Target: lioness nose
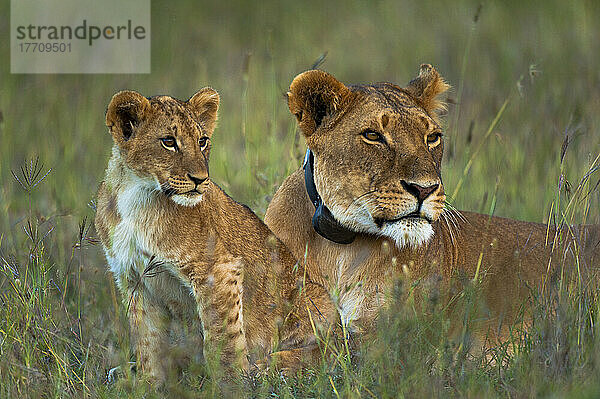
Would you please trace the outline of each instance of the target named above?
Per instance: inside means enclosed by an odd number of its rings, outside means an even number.
[[[422,202],[439,187],[439,184],[435,184],[427,187],[424,187],[414,183],[410,183],[403,180],[400,181],[404,189],[416,197],[419,202]]]
[[[194,182],[196,186],[200,185],[201,184],[206,180],[208,176],[201,176],[203,177],[198,176],[194,176],[190,174],[188,174],[188,178]]]

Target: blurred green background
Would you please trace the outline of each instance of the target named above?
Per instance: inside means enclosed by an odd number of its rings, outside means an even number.
[[[23,202],[16,184],[12,184],[10,170],[17,168],[24,159],[39,155],[41,162],[54,169],[48,179],[54,191],[41,195],[47,210],[82,214],[102,177],[112,142],[102,120],[110,96],[120,89],[134,89],[146,95],[167,94],[186,99],[203,86],[210,85],[221,93],[220,123],[215,135],[211,174],[235,198],[252,206],[261,215],[266,207],[265,195],[272,194],[284,177],[298,165],[303,146],[298,140],[283,95],[295,75],[309,68],[322,54],[328,53],[322,68],[348,84],[389,81],[404,85],[415,76],[421,63],[432,63],[455,89],[448,96],[461,104],[450,104],[446,131],[445,184],[451,194],[466,163],[508,95],[512,95],[499,124],[483,147],[454,203],[458,208],[483,210],[485,193],[490,200],[497,176],[500,181],[496,214],[542,222],[547,215],[558,174],[558,159],[565,132],[574,137],[567,159],[568,177],[575,178],[585,170],[588,157],[600,151],[599,117],[600,75],[598,68],[600,3],[589,1],[503,2],[499,4],[473,1],[412,3],[400,1],[300,2],[164,2],[152,1],[152,74],[144,75],[9,75],[8,40],[2,43],[0,107],[3,117],[0,174],[4,183],[0,194],[4,212],[18,218]],[[4,3],[0,21],[1,36],[8,38],[8,6]]]
[[[15,181],[10,171],[17,172],[24,161],[37,157],[51,173],[31,194],[32,211],[52,232],[43,242],[57,279],[71,277],[64,271],[73,256],[80,220],[94,216],[90,206],[110,155],[111,139],[104,125],[104,111],[113,93],[123,89],[134,89],[145,95],[168,94],[185,100],[202,87],[210,85],[221,94],[220,121],[214,136],[210,176],[237,200],[248,205],[262,217],[273,193],[285,177],[299,165],[305,149],[283,97],[292,79],[326,53],[322,68],[346,83],[394,82],[403,85],[416,76],[420,63],[432,63],[451,85],[445,135],[444,181],[449,197],[461,183],[453,204],[459,209],[467,209],[538,222],[548,220],[561,171],[574,188],[600,150],[600,2],[591,0],[525,2],[433,1],[412,2],[391,0],[371,1],[168,1],[152,0],[152,73],[148,75],[10,75],[9,50],[9,1],[0,2],[0,136],[0,250],[22,260],[28,244],[21,229],[30,205],[26,194]],[[82,269],[84,335],[106,348],[120,345],[112,332],[116,315],[110,301],[111,276],[106,272],[100,246],[88,247]],[[596,190],[591,196],[590,222],[600,222],[600,207]],[[97,370],[111,366],[111,359],[99,354]],[[567,135],[569,143],[562,166],[559,158]],[[500,116],[497,126],[486,136],[495,117]],[[597,172],[590,181],[591,188],[599,181]],[[499,114],[503,102],[508,101],[505,111]]]

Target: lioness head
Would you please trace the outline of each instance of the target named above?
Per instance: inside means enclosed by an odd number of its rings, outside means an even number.
[[[209,175],[208,163],[211,144],[210,139],[216,123],[219,100],[218,92],[210,88],[203,88],[185,102],[166,96],[159,96],[147,98],[134,91],[121,91],[113,96],[106,113],[106,123],[126,165],[133,170],[139,179],[139,184],[150,190],[160,190],[178,204],[186,206],[192,206],[200,202],[208,184]]]
[[[327,73],[317,70],[307,71],[297,76],[291,84],[288,94],[288,105],[306,139],[307,145],[314,155],[314,180],[318,193],[337,221],[350,230],[390,237],[400,247],[407,245],[418,246],[428,241],[433,234],[432,223],[438,219],[445,207],[445,196],[440,171],[443,148],[442,131],[437,118],[437,112],[444,107],[436,98],[449,87],[431,65],[422,65],[418,76],[403,88],[390,83],[346,86]]]

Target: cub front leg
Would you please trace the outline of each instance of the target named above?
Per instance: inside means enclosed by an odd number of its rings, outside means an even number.
[[[130,269],[127,275],[127,285],[121,289],[124,296],[124,303],[127,308],[131,339],[136,355],[136,368],[146,379],[155,384],[162,385],[166,380],[172,367],[168,348],[169,332],[171,315],[167,308],[161,300],[153,284],[148,284],[141,279],[139,274],[135,269]],[[159,275],[152,278],[159,278]]]
[[[202,273],[204,277],[192,279],[192,284],[204,330],[204,340],[205,358],[220,355],[220,361],[227,368],[233,367],[244,370],[249,368],[247,343],[243,320],[243,284],[242,264],[240,260],[233,259],[213,266],[212,273]]]

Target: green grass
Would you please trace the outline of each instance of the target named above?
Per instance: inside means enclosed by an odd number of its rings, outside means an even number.
[[[444,183],[456,207],[533,221],[600,222],[599,190],[585,197],[574,192],[600,151],[600,4],[592,0],[485,3],[478,12],[479,2],[330,1],[228,2],[152,2],[152,75],[10,75],[8,39],[0,44],[0,179],[0,270],[0,397],[138,397],[148,389],[125,371],[115,384],[106,384],[106,371],[130,361],[125,312],[90,225],[94,211],[89,205],[104,173],[112,141],[104,125],[104,111],[113,93],[126,87],[147,95],[168,94],[185,99],[207,84],[220,91],[222,102],[211,158],[211,176],[233,197],[263,215],[271,196],[284,178],[299,165],[305,148],[282,96],[294,77],[327,52],[323,68],[347,84],[387,81],[405,84],[415,76],[421,62],[433,63],[454,88],[447,117]],[[516,329],[510,352],[499,348],[494,354],[499,361],[489,365],[485,358],[465,356],[458,343],[448,340],[448,320],[434,298],[418,306],[403,295],[412,282],[398,281],[390,308],[381,318],[378,337],[352,362],[342,357],[296,380],[269,376],[245,383],[244,392],[258,396],[293,397],[484,397],[597,397],[600,393],[600,357],[597,289],[565,278],[564,283],[537,297],[532,307],[536,322],[528,335]],[[189,372],[177,387],[181,396],[216,396],[220,390],[202,366]],[[23,190],[10,171],[22,179],[21,165],[37,157],[49,175],[32,190]],[[0,34],[3,39],[9,36],[8,1],[0,3]],[[600,174],[595,170],[586,182],[588,191],[595,188]],[[567,134],[570,142],[561,163],[561,151]]]

